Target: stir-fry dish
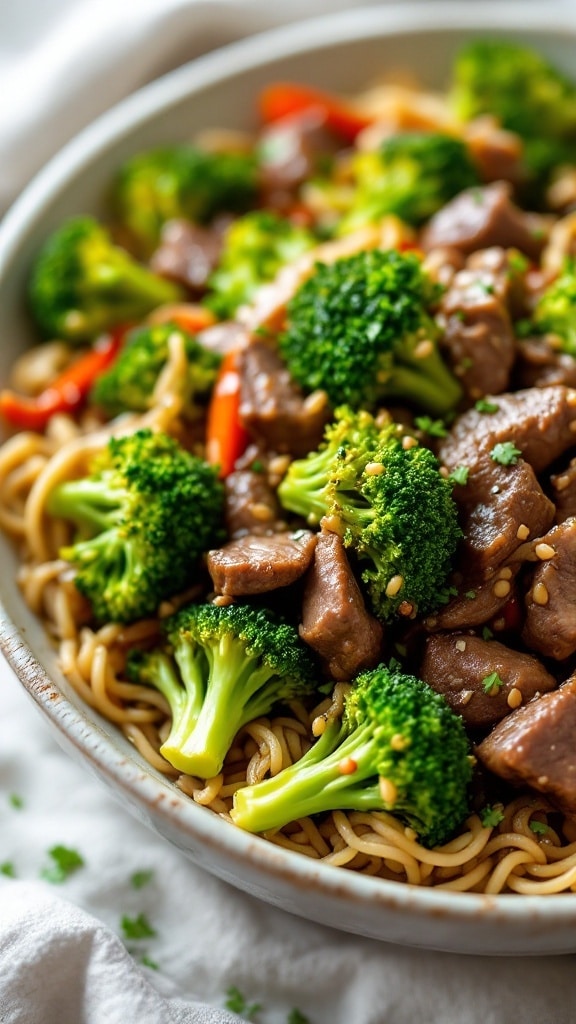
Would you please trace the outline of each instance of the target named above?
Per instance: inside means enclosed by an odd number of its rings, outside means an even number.
[[[296,83],[273,82],[255,100],[253,132],[207,130],[191,141],[132,155],[111,182],[106,222],[80,211],[46,239],[30,270],[28,301],[37,338],[16,363],[0,403],[7,439],[0,452],[0,524],[21,552],[20,589],[57,644],[62,672],[85,702],[120,728],[141,754],[188,796],[235,826],[319,861],[410,884],[476,892],[561,893],[576,887],[576,86],[537,53],[501,40],[475,40],[457,54],[442,93],[384,81],[351,98]]]

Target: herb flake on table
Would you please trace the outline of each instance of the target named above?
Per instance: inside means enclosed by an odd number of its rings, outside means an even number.
[[[125,938],[129,940],[136,940],[156,937],[157,933],[150,923],[146,915],[142,912],[135,917],[131,917],[127,915],[123,915],[120,922],[122,931]]]
[[[130,878],[130,883],[133,889],[139,890],[150,883],[154,876],[154,871],[151,869],[143,869],[133,873]]]
[[[290,1011],[288,1015],[286,1024],[310,1024],[309,1018],[302,1013],[298,1008],[295,1008]]]
[[[11,793],[8,798],[11,807],[18,810],[23,809],[24,805],[23,798],[19,794],[15,793]]]
[[[0,864],[0,874],[6,877],[11,878],[16,878],[16,873],[14,863],[11,861],[6,861]]]
[[[69,876],[84,866],[84,860],[81,854],[76,850],[60,845],[56,845],[49,850],[48,854],[52,861],[52,864],[42,870],[41,877],[45,880],[54,884],[60,884],[67,880]]]
[[[253,1021],[256,1015],[261,1011],[262,1007],[260,1003],[249,1003],[241,991],[237,987],[233,986],[227,990],[226,997],[225,1008],[249,1021]]]

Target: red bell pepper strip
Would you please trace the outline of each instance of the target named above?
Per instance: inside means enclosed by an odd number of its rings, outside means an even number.
[[[79,357],[59,375],[52,382],[45,390],[35,397],[23,396],[7,389],[0,392],[0,414],[12,425],[20,429],[40,431],[44,429],[52,415],[61,412],[74,412],[85,400],[96,378],[112,364],[121,347],[127,329],[123,328],[99,339],[89,351]]]
[[[321,111],[325,118],[326,126],[348,143],[353,142],[360,131],[370,124],[372,120],[338,97],[313,88],[294,83],[280,82],[269,85],[261,93],[259,99],[260,113],[265,123],[272,123],[287,116],[301,114],[313,109]]]
[[[238,349],[227,352],[221,364],[208,410],[206,437],[206,458],[211,465],[218,466],[220,479],[224,479],[233,471],[236,461],[247,447],[249,435],[242,425],[239,418],[241,379],[237,367]]]

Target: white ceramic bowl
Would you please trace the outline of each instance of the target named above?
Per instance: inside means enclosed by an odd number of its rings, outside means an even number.
[[[103,194],[115,168],[132,151],[185,138],[204,127],[249,125],[254,98],[262,85],[275,78],[289,78],[351,92],[362,89],[381,69],[412,68],[426,85],[442,85],[453,53],[472,34],[504,35],[535,45],[567,71],[573,71],[576,54],[576,15],[564,8],[518,3],[453,3],[359,9],[260,36],[194,62],[137,93],[87,129],[44,169],[13,207],[0,231],[0,378],[32,338],[23,307],[24,286],[32,256],[49,231],[71,214],[103,211]],[[0,635],[2,649],[24,686],[53,727],[61,745],[96,774],[132,812],[210,872],[268,902],[309,919],[377,939],[432,949],[495,954],[540,954],[576,951],[576,894],[544,897],[509,895],[495,897],[434,891],[370,878],[314,862],[242,832],[191,801],[151,768],[113,726],[84,706],[58,670],[53,649],[37,621],[23,603],[15,582],[16,558],[6,541],[0,541],[2,621]]]

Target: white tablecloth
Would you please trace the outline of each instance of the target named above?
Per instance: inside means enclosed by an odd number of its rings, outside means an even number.
[[[252,1016],[260,1024],[297,1024],[296,1008],[313,1024],[509,1024],[571,1024],[576,1018],[574,957],[535,960],[466,958],[395,948],[312,925],[259,903],[199,870],[180,853],[132,819],[89,774],[75,764],[56,746],[44,722],[4,662],[0,674],[0,1024],[223,1024],[233,1018],[223,1009],[233,987],[260,1010]],[[3,0],[0,11],[0,210],[59,146],[98,113],[143,82],[215,44],[269,25],[351,4],[336,1],[313,5],[302,0],[288,3],[186,0]],[[49,850],[60,845],[79,853],[84,864],[58,885],[41,877],[53,863]],[[139,924],[144,936],[130,937]]]

